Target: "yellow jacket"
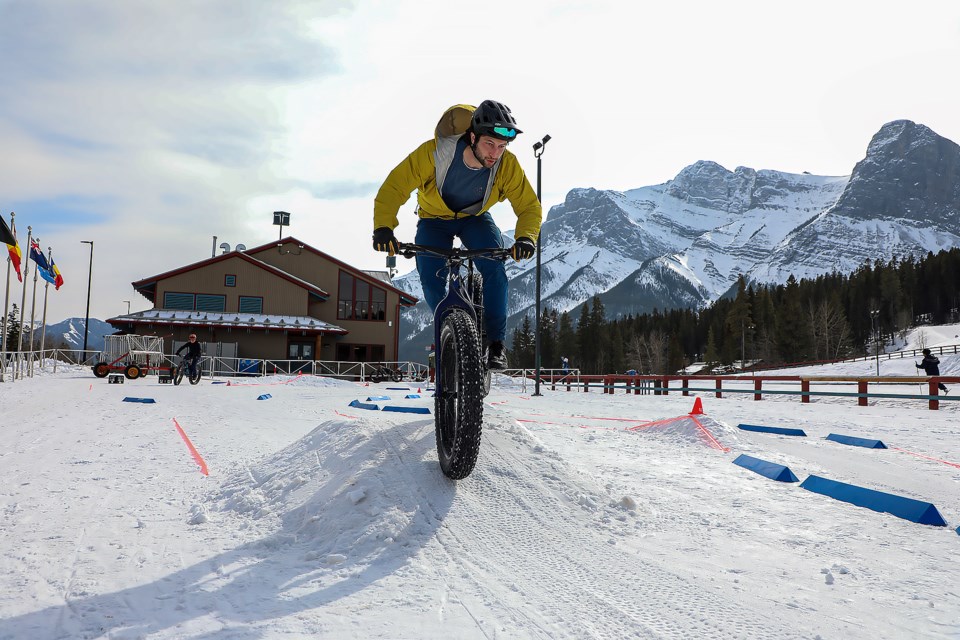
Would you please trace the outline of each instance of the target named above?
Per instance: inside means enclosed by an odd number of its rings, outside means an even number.
[[[455,105],[445,111],[438,124],[434,139],[423,143],[390,172],[375,198],[374,209],[374,228],[387,227],[394,229],[399,223],[397,216],[399,210],[408,200],[413,190],[417,189],[418,214],[420,218],[456,219],[465,215],[476,215],[487,211],[498,202],[509,200],[518,219],[515,232],[515,238],[525,237],[534,240],[538,238],[542,215],[542,208],[515,155],[507,149],[492,168],[482,206],[475,206],[456,213],[446,205],[441,196],[443,181],[453,160],[457,141],[469,127],[474,107],[467,105]]]

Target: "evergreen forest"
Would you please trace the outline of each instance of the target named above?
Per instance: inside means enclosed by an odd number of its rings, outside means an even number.
[[[834,273],[797,281],[792,275],[784,285],[752,284],[740,276],[730,294],[701,309],[674,309],[608,319],[599,294],[573,314],[544,307],[541,316],[541,368],[558,369],[561,357],[569,357],[571,367],[585,374],[620,373],[630,370],[643,374],[668,374],[678,372],[694,362],[707,362],[709,370],[762,369],[802,362],[823,362],[876,353],[918,324],[942,324],[960,321],[960,249],[954,248],[917,259],[913,257],[866,263],[851,274]],[[528,314],[513,333],[509,356],[512,368],[535,368],[535,319]]]

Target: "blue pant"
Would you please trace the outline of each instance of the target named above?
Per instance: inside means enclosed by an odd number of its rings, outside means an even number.
[[[466,216],[455,220],[433,219],[419,219],[415,240],[416,244],[449,249],[453,247],[454,238],[459,237],[467,249],[503,248],[502,234],[488,212],[475,216]],[[479,258],[473,262],[483,277],[484,321],[488,341],[504,341],[506,333],[508,286],[504,262],[497,260]],[[417,267],[427,304],[433,312],[446,294],[447,269],[443,259],[430,256],[417,256]]]

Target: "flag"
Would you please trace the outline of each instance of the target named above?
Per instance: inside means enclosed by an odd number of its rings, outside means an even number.
[[[51,272],[51,268],[49,263],[40,249],[39,245],[35,240],[31,240],[30,251],[30,258],[36,263],[39,274],[41,278],[50,283],[56,285],[56,278]]]
[[[16,240],[15,236],[13,232],[2,217],[0,217],[0,238],[5,244],[10,245],[15,244]]]
[[[46,258],[43,254],[37,241],[35,240],[31,240],[30,247],[30,257],[38,266],[40,268],[49,272],[50,267]]]
[[[5,220],[0,216],[0,222],[2,222],[2,228],[0,228],[0,234],[3,234],[3,241],[7,246],[10,259],[15,270],[19,281],[22,282],[22,276],[20,264],[21,262],[21,253],[16,238],[16,233],[15,222],[11,221],[11,227],[7,227]]]
[[[61,273],[56,265],[54,260],[51,259],[51,273],[54,277],[54,281],[51,283],[55,285],[55,290],[59,290],[60,286],[63,284],[64,280]]]

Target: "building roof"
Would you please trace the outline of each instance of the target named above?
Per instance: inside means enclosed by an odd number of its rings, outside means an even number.
[[[408,292],[394,286],[388,277],[384,278],[381,273],[385,275],[385,272],[381,272],[362,270],[352,266],[328,254],[302,242],[292,236],[288,236],[277,241],[268,243],[245,250],[249,254],[254,254],[290,243],[296,244],[302,250],[306,250],[327,260],[345,269],[370,281],[374,281],[379,286],[385,286],[392,291],[398,294],[400,298],[400,304],[404,306],[414,306],[419,300]]]
[[[323,300],[329,299],[329,293],[317,286],[269,264],[250,256],[247,252],[232,251],[169,271],[133,282],[132,286],[142,295],[152,302],[155,302],[156,285],[158,281],[207,266],[228,259],[239,258],[300,286]]]
[[[300,250],[306,250],[327,260],[379,286],[384,286],[398,294],[400,298],[400,304],[404,306],[414,306],[419,300],[407,292],[392,285],[388,278],[384,278],[377,272],[370,272],[359,269],[341,261],[298,240],[290,235],[275,242],[271,242],[241,251],[233,251],[215,256],[178,268],[133,282],[132,286],[149,300],[155,302],[156,283],[160,280],[201,268],[220,261],[238,257],[302,287],[323,300],[329,299],[330,294],[316,285],[291,274],[254,257],[255,254],[289,243],[296,244]]]
[[[118,326],[128,324],[157,324],[167,326],[212,326],[220,328],[259,329],[272,330],[302,331],[307,333],[348,334],[347,330],[310,316],[294,316],[284,315],[168,310],[159,310],[155,309],[121,315],[107,320],[111,325]]]

